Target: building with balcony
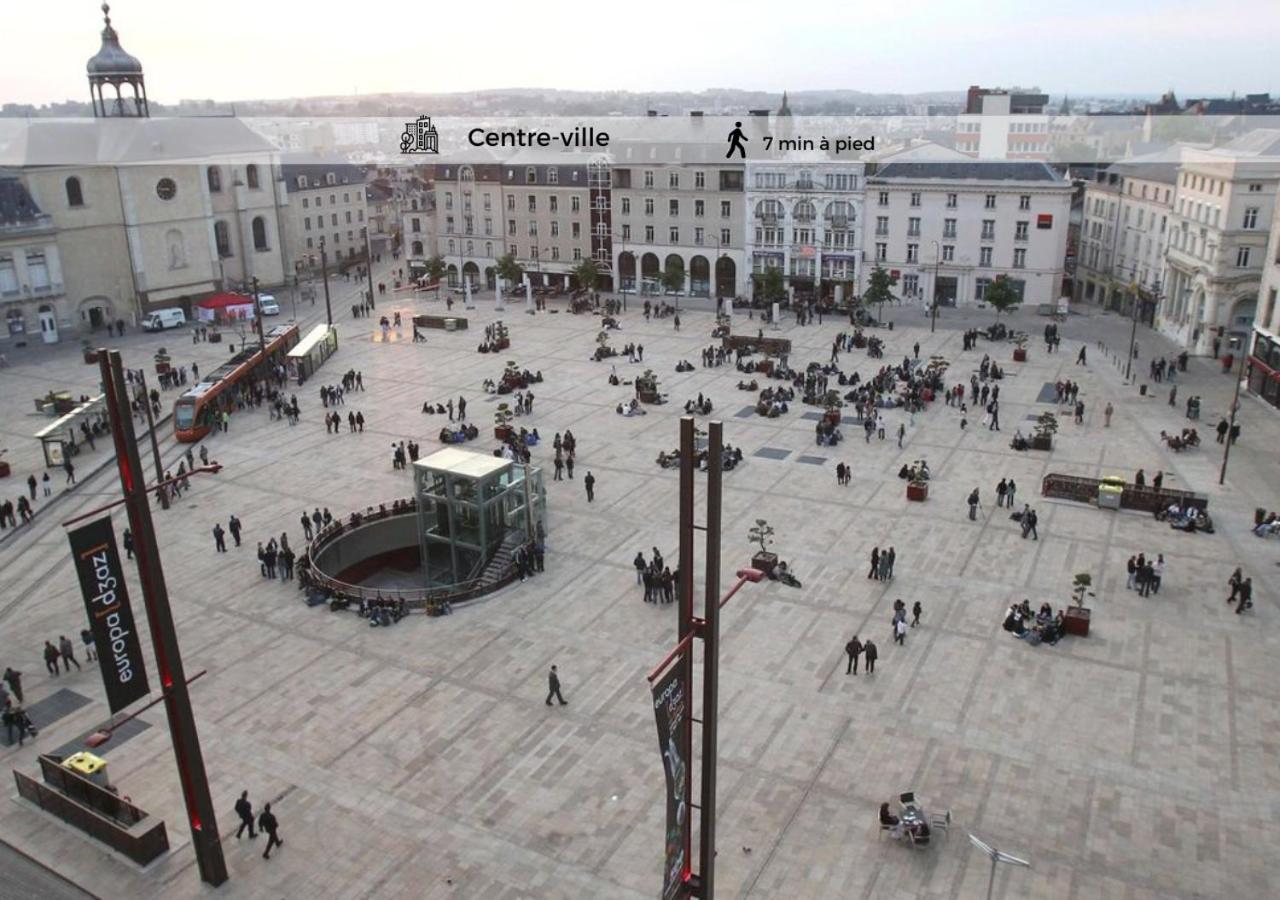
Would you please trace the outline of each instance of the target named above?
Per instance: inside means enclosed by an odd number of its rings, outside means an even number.
[[[1194,353],[1220,353],[1228,335],[1246,340],[1251,331],[1259,296],[1280,175],[1280,130],[1258,129],[1239,139],[1212,149],[1185,148],[1174,191],[1171,231],[1166,253],[1166,284],[1158,317],[1161,330]]]
[[[504,230],[493,242],[496,250],[505,237],[506,251],[512,255],[536,288],[572,288],[570,273],[583,260],[592,257],[590,171],[602,161],[600,155],[577,152],[555,152],[540,148],[519,151],[501,164],[501,210],[494,215]],[[449,211],[439,210],[438,215],[444,217],[446,233]],[[472,243],[477,251],[482,244]]]
[[[988,285],[996,278],[1009,278],[1026,303],[1057,304],[1062,291],[1067,237],[1073,186],[1042,162],[902,161],[891,158],[867,176],[864,215],[867,257],[858,280],[864,289],[872,267],[883,267],[898,277],[897,293],[909,300],[932,300],[948,305],[981,303]]]
[[[45,343],[54,343],[59,339],[60,331],[74,327],[64,288],[56,228],[51,217],[39,209],[16,174],[0,171],[0,310],[3,314],[5,327],[0,337],[12,343],[30,342],[37,332]]]
[[[672,141],[622,142],[612,154],[610,217],[607,233],[620,289],[655,295],[663,293],[662,274],[675,269],[684,273],[684,285],[679,294],[703,297],[733,297],[746,292],[744,244],[745,199],[743,162],[724,160],[720,145]]]
[[[406,211],[406,247],[411,260],[420,259],[419,241],[427,245],[426,257],[441,256],[446,264],[445,279],[450,286],[461,286],[465,277],[475,288],[495,289],[497,261],[507,252],[507,219],[510,214],[503,202],[503,166],[496,158],[482,149],[453,161],[436,164],[433,169],[430,209],[431,224],[423,227],[428,233],[425,238],[415,230],[418,217],[415,210]]]
[[[867,166],[862,162],[836,162],[824,157],[793,155],[781,160],[750,161],[746,168],[746,254],[753,279],[774,267],[781,270],[791,299],[810,300],[825,297],[851,297],[860,274],[864,243],[865,223],[862,214]]]
[[[342,261],[360,259],[365,256],[368,203],[366,188],[366,170],[359,166],[344,164],[285,163],[282,167],[282,176],[287,200],[283,211],[289,271],[296,274],[317,269],[321,265],[320,245],[323,238],[329,265],[341,265]]]
[[[1275,406],[1280,407],[1280,203],[1276,203],[1273,210],[1269,240],[1264,258],[1258,306],[1254,321],[1250,350],[1248,385],[1250,391]]]

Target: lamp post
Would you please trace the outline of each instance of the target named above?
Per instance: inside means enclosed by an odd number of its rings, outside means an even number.
[[[368,290],[369,302],[371,307],[375,306],[375,299],[374,286],[372,278],[372,268],[373,256],[371,250],[371,246],[368,226],[361,227],[365,239],[366,249],[366,271],[368,283]]]
[[[1223,458],[1220,470],[1219,482],[1220,486],[1224,483],[1232,440],[1232,433],[1235,427],[1237,410],[1239,405],[1240,385],[1242,380],[1247,348],[1243,339],[1239,339],[1240,347],[1239,352],[1240,364],[1236,374],[1236,381],[1232,403],[1230,408],[1229,427],[1224,447]],[[1235,338],[1229,338],[1229,346],[1234,347]]]
[[[254,308],[256,328],[258,333],[260,346],[260,351],[265,354],[265,340],[262,321],[263,317],[260,301],[258,279],[255,275],[252,279],[252,289],[254,301]]]
[[[931,333],[936,332],[936,323],[939,298],[938,282],[940,263],[940,246],[937,240],[931,241],[935,250],[935,258],[934,275],[932,287],[931,322]]]
[[[326,305],[327,323],[331,327],[333,323],[330,299],[330,294],[327,273],[327,254],[325,237],[320,237],[320,244],[323,286]]]

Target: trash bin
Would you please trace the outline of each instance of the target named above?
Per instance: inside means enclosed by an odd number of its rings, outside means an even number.
[[[1140,387],[1140,396],[1146,396],[1148,391],[1148,385],[1143,383]]]
[[[1121,508],[1121,500],[1125,485],[1124,477],[1119,476],[1111,476],[1102,479],[1099,485],[1097,499],[1099,509],[1112,509],[1117,510]]]

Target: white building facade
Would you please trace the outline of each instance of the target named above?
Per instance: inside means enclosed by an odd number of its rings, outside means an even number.
[[[887,162],[867,178],[864,221],[866,258],[858,283],[865,289],[869,272],[877,265],[898,275],[897,294],[920,303],[933,298],[943,305],[970,305],[981,303],[987,286],[997,277],[1011,280],[1026,304],[1057,304],[1061,293],[1073,186],[1041,162]]]

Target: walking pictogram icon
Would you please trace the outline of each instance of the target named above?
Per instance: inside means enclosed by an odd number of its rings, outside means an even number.
[[[748,140],[741,130],[742,122],[735,122],[735,128],[728,134],[729,148],[726,154],[726,159],[731,158],[736,149],[742,158],[746,159],[746,151],[743,142]]]

